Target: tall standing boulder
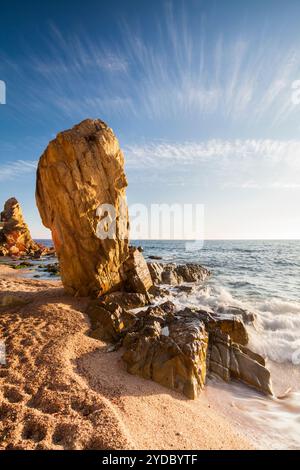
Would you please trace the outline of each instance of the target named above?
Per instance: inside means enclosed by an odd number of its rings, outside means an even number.
[[[20,205],[16,198],[12,197],[5,202],[4,209],[0,214],[0,255],[15,256],[34,255],[41,252],[41,247],[33,241],[28,227],[24,220]]]
[[[40,159],[37,172],[36,199],[43,224],[51,230],[56,252],[59,259],[61,276],[66,291],[74,295],[86,296],[91,295],[100,295],[119,288],[123,282],[123,265],[129,254],[128,243],[128,233],[129,225],[125,191],[127,184],[124,168],[124,157],[113,131],[103,121],[87,119],[69,130],[59,133],[55,139],[51,141]],[[104,204],[109,205],[107,210],[102,210]]]

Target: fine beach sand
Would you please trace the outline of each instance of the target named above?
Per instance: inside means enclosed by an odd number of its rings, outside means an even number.
[[[0,297],[13,294],[29,301],[22,307],[0,308],[0,339],[5,341],[7,356],[7,365],[0,365],[0,449],[217,449],[252,449],[252,444],[236,430],[231,421],[217,410],[212,400],[204,392],[198,400],[192,401],[155,383],[128,374],[121,359],[122,351],[108,352],[107,345],[88,337],[89,322],[84,314],[87,300],[74,298],[65,295],[60,281],[45,281],[24,279],[10,267],[0,266]]]

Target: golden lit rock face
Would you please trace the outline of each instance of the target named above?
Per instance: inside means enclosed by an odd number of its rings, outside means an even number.
[[[69,130],[59,133],[55,139],[51,141],[40,159],[37,173],[36,200],[43,224],[51,230],[60,266],[62,281],[67,292],[79,296],[101,295],[119,287],[122,282],[123,263],[128,256],[128,215],[125,192],[127,182],[124,170],[124,157],[113,131],[103,121],[87,119]],[[113,238],[102,239],[98,234],[104,220],[108,221],[106,212],[99,212],[99,207],[104,204],[108,204],[115,209],[116,222],[109,227],[116,229]]]
[[[15,256],[33,255],[40,250],[40,247],[33,241],[28,227],[24,220],[20,205],[15,198],[11,198],[6,201],[3,210],[0,215],[0,255]]]

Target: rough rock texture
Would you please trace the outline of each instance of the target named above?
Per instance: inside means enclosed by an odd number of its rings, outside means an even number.
[[[0,215],[0,255],[7,256],[19,256],[41,254],[43,248],[33,241],[28,227],[24,220],[20,205],[15,198],[11,198],[5,202],[4,209]]]
[[[149,269],[145,260],[142,254],[139,249],[130,246],[129,252],[129,256],[124,265],[124,273],[126,277],[126,288],[131,291],[143,294],[147,293],[153,284]]]
[[[183,392],[188,398],[195,398],[205,383],[207,370],[219,376],[225,381],[238,380],[268,395],[273,395],[270,373],[263,358],[246,347],[249,340],[244,322],[251,322],[256,318],[249,312],[236,307],[229,307],[222,311],[218,309],[214,311],[187,307],[179,311],[175,304],[170,301],[163,302],[158,305],[153,305],[136,313],[125,311],[147,304],[152,297],[164,297],[163,288],[153,284],[148,293],[146,288],[141,288],[146,294],[119,292],[109,294],[90,304],[88,312],[92,325],[91,336],[117,344],[113,348],[123,346],[125,350],[123,358],[127,365],[128,372],[157,382],[169,388]],[[149,269],[153,280],[164,282],[164,273],[170,283],[191,282],[205,279],[210,272],[198,265],[163,265],[156,263],[149,263]],[[140,253],[137,249],[130,252],[136,254],[131,258],[133,278],[138,280],[129,285],[137,290],[141,286],[145,286],[148,275],[144,271],[145,263],[143,259],[141,270],[137,269],[140,263],[132,261]]]
[[[218,313],[214,312],[210,312],[203,310],[196,310],[194,311],[188,308],[183,311],[188,313],[186,315],[194,314],[204,322],[209,332],[217,330],[230,336],[231,340],[244,346],[248,344],[249,338],[245,325],[243,321],[239,316],[231,315],[227,314],[223,316]]]
[[[269,370],[266,368],[264,358],[247,348],[248,340],[248,334],[242,319],[238,316],[226,314],[222,317],[219,313],[187,308],[178,314],[189,318],[194,316],[205,323],[206,329],[209,334],[209,340],[208,369],[219,376],[226,381],[233,379],[241,381],[246,384],[255,388],[263,393],[272,395],[272,384]]]
[[[214,328],[218,328],[221,332],[230,336],[231,340],[242,345],[247,345],[249,341],[248,333],[242,320],[234,317],[230,318],[223,318],[218,316],[214,318],[214,322],[212,327],[212,322],[210,325],[210,329]]]
[[[59,260],[62,280],[66,291],[74,295],[100,295],[118,288],[122,284],[123,264],[128,256],[128,214],[125,196],[125,190],[127,183],[124,171],[124,158],[117,139],[111,129],[103,121],[87,119],[71,129],[60,133],[49,145],[40,159],[37,174],[36,199],[39,211],[44,225],[51,229],[54,243]],[[107,224],[107,229],[112,228],[106,212],[99,214],[97,210],[101,204],[109,204],[115,208],[115,234],[113,238],[99,238],[99,229]]]
[[[132,325],[135,321],[135,316],[118,305],[112,302],[110,303],[104,303],[98,300],[94,300],[89,303],[87,310],[87,314],[91,323],[91,336],[94,338],[110,342],[117,342],[120,338],[122,331]]]
[[[100,299],[105,303],[115,303],[122,307],[126,309],[133,309],[146,306],[149,302],[148,295],[139,293],[126,292],[116,291],[118,292],[113,292],[104,296]]]
[[[273,395],[270,373],[265,366],[265,362],[263,358],[242,345],[233,342],[228,334],[223,333],[218,329],[211,333],[209,339],[210,344],[209,361],[209,369],[226,381],[233,379],[241,381],[268,395]]]
[[[176,308],[172,302],[166,302],[156,307],[150,307],[135,314],[127,311],[115,303],[104,303],[99,300],[90,301],[87,311],[91,324],[91,337],[113,343],[117,343],[116,347],[123,345],[125,349],[123,356],[128,372],[157,382],[169,388],[183,392],[188,398],[195,398],[204,386],[206,374],[206,355],[208,340],[208,336],[203,322],[195,317],[188,318],[175,315]]]
[[[152,280],[154,284],[165,284],[176,285],[180,284],[184,282],[202,282],[211,274],[210,271],[200,265],[189,263],[191,264],[177,265],[172,263],[166,264],[154,262],[149,262],[148,265]]]
[[[272,385],[270,375],[263,358],[246,347],[248,340],[248,334],[241,318],[227,315],[224,319],[218,313],[188,308],[179,311],[171,301],[164,302],[157,306],[151,306],[144,310],[134,313],[126,310],[130,304],[131,297],[139,294],[127,294],[129,303],[122,303],[121,297],[122,293],[112,293],[99,300],[90,302],[87,312],[91,321],[91,337],[115,343],[119,348],[122,344],[125,350],[123,358],[127,365],[128,372],[157,382],[165,386],[183,392],[188,398],[195,398],[203,387],[205,383],[207,370],[216,374],[226,381],[237,380],[257,389],[263,393],[272,395]]]
[[[134,331],[127,333],[123,343],[126,350],[123,356],[128,372],[157,382],[166,387],[180,391],[189,398],[193,399],[197,397],[199,392],[204,386],[206,375],[206,355],[208,340],[208,336],[203,323],[196,319],[186,320],[178,316],[174,317],[172,312],[167,312],[157,306],[141,313],[138,317],[138,322],[134,324]]]

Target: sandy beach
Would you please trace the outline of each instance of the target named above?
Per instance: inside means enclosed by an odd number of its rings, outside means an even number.
[[[0,365],[0,449],[251,449],[253,444],[237,431],[232,422],[215,407],[210,395],[204,392],[197,400],[190,400],[153,382],[128,374],[121,359],[122,351],[108,352],[107,345],[88,336],[89,323],[84,313],[87,300],[65,295],[61,282],[24,279],[14,269],[0,265],[0,299],[10,294],[26,301],[25,305],[0,308],[0,334],[6,345],[7,365]]]

